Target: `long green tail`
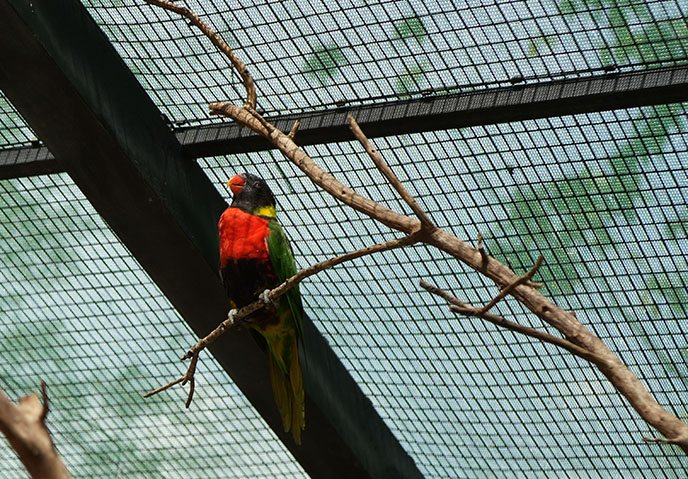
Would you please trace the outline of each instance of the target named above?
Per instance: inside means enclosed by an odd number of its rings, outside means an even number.
[[[285,432],[291,431],[295,443],[301,445],[301,433],[305,426],[305,399],[302,376],[296,337],[292,334],[291,338],[289,366],[288,375],[285,371],[287,366],[281,367],[272,351],[268,347],[268,362],[272,387],[275,401],[282,417]]]

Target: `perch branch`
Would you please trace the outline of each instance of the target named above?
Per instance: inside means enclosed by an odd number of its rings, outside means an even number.
[[[410,245],[419,241],[419,237],[415,235],[410,235],[399,239],[395,239],[322,261],[301,270],[295,275],[289,278],[268,293],[267,297],[270,302],[275,301],[296,285],[306,278],[337,265],[363,256]],[[267,303],[257,300],[242,308],[233,316],[226,320],[189,350],[182,359],[187,359],[211,344],[228,329],[240,320],[245,318],[254,312],[264,307]]]
[[[190,389],[186,405],[187,409],[192,401],[194,386],[194,377],[197,363],[200,352],[212,344],[223,334],[234,327],[247,323],[247,318],[256,311],[275,301],[300,282],[308,277],[345,262],[368,255],[411,245],[421,241],[420,234],[412,234],[401,238],[391,240],[328,259],[302,269],[296,274],[268,292],[267,296],[268,302],[259,299],[237,310],[231,310],[225,320],[206,336],[201,339],[184,354],[182,361],[191,357],[192,361],[185,375],[163,386],[143,395],[144,398],[148,398],[177,384],[190,382]]]
[[[542,320],[555,328],[571,343],[605,360],[597,363],[599,369],[647,423],[654,427],[671,442],[678,445],[688,454],[688,425],[662,407],[624,363],[605,345],[603,341],[584,326],[572,312],[563,309],[539,293],[530,281],[512,287],[509,293]],[[246,109],[223,102],[210,104],[210,113],[228,116],[267,139],[310,178],[314,183],[348,206],[389,227],[410,235],[421,230],[426,223],[398,213],[358,194],[341,183],[315,163],[290,137],[271,125],[256,113],[254,104],[247,99]],[[508,267],[494,258],[485,255],[475,248],[445,230],[435,227],[422,237],[422,241],[447,253],[500,285],[509,285],[518,280],[518,276]],[[247,70],[232,62],[243,78],[251,78]],[[162,2],[162,0],[146,0],[153,2]]]
[[[43,400],[43,405],[35,393],[20,398],[16,404],[11,401],[4,392],[0,390],[0,430],[5,436],[30,475],[34,479],[66,479],[71,477],[55,448],[45,421],[48,413],[48,398],[45,382],[41,382],[41,389]]]

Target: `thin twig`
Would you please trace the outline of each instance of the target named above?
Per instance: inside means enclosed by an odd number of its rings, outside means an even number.
[[[643,437],[643,441],[645,442],[652,443],[671,444],[675,444],[680,445],[681,443],[686,441],[686,438],[677,438],[673,439],[663,438],[655,438]]]
[[[204,35],[209,38],[212,43],[228,58],[241,78],[246,90],[246,106],[255,109],[257,100],[256,88],[253,79],[246,66],[223,39],[197,15],[190,9],[166,0],[144,0],[148,3],[176,13],[185,17],[189,20],[191,24],[199,28]]]
[[[662,443],[664,444],[672,442],[664,438],[656,438],[644,437],[641,439],[645,442],[652,443]]]
[[[189,408],[193,398],[195,389],[195,378],[196,377],[192,376],[189,381],[190,386],[188,395],[187,400],[185,403],[185,408],[187,409]]]
[[[487,304],[482,308],[480,309],[480,313],[485,313],[493,307],[506,296],[516,287],[521,284],[525,283],[530,280],[541,266],[545,257],[541,254],[535,264],[529,272],[521,276],[514,281],[510,283],[496,296]]]
[[[478,246],[477,248],[480,254],[481,258],[481,271],[485,270],[489,258],[483,244],[483,238],[480,232],[478,232]]]
[[[383,161],[380,155],[363,132],[353,116],[347,114],[347,120],[351,131],[364,148],[376,166],[389,182],[394,187],[401,197],[410,207],[421,223],[423,228],[430,230],[435,228],[431,220],[412,195],[408,191],[387,163]]]
[[[200,351],[193,355],[191,362],[182,382],[183,387],[188,381],[190,386],[187,400],[184,406],[188,409],[192,401],[195,389],[195,373]]]
[[[300,125],[300,121],[298,120],[296,120],[289,133],[287,136],[291,139],[294,140],[296,134]]]
[[[596,354],[569,341],[549,334],[530,327],[524,326],[500,316],[487,312],[482,311],[482,309],[474,307],[460,300],[446,291],[421,280],[419,285],[429,292],[442,298],[451,304],[450,311],[467,316],[474,316],[496,325],[513,331],[565,349],[571,353],[595,364],[607,364],[608,360]]]
[[[186,377],[181,377],[172,381],[167,384],[147,393],[143,395],[143,398],[147,398],[157,394],[165,390],[166,390],[175,385],[182,382],[185,378]]]

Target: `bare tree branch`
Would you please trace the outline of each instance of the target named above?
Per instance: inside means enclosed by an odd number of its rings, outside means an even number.
[[[582,324],[572,312],[564,310],[539,293],[530,281],[510,288],[509,293],[545,322],[555,328],[570,342],[604,360],[594,363],[645,421],[664,434],[670,442],[679,445],[688,455],[688,425],[666,410],[656,401],[645,387],[623,362],[595,335]],[[347,205],[388,226],[408,234],[421,230],[421,222],[402,215],[358,194],[341,183],[321,168],[285,134],[276,129],[267,128],[250,112],[225,102],[210,104],[211,113],[225,115],[267,138],[316,184]],[[492,257],[483,255],[475,248],[443,229],[437,228],[423,237],[423,242],[448,253],[500,285],[510,285],[519,279],[512,270]]]
[[[438,296],[444,299],[452,305],[450,311],[470,317],[474,316],[496,325],[510,330],[562,348],[581,358],[598,365],[606,363],[607,359],[599,356],[592,352],[578,346],[568,341],[530,327],[524,326],[488,312],[483,308],[477,308],[463,302],[446,291],[421,280],[419,285],[429,292]]]
[[[166,0],[144,0],[148,3],[176,13],[189,19],[191,25],[198,27],[204,35],[206,35],[219,50],[226,55],[243,81],[246,92],[245,106],[248,108],[256,109],[257,96],[254,81],[246,66],[223,39],[218,35],[197,15],[190,9]]]
[[[508,267],[489,255],[481,248],[477,249],[445,230],[435,227],[414,199],[405,197],[406,191],[400,184],[387,165],[377,166],[421,220],[417,220],[391,210],[368,198],[362,196],[340,182],[315,163],[293,140],[293,135],[283,133],[264,119],[247,99],[247,106],[243,108],[224,102],[210,104],[210,114],[227,116],[266,138],[315,183],[343,203],[379,222],[408,235],[421,234],[422,241],[449,254],[506,289],[508,293],[545,322],[558,330],[569,344],[588,352],[594,363],[646,422],[653,426],[666,437],[665,441],[679,445],[688,455],[688,426],[661,406],[632,372],[599,338],[578,321],[575,314],[558,306],[538,292],[535,284],[527,279],[523,281]],[[354,133],[376,163],[383,163],[380,157],[359,128],[354,127]],[[203,32],[217,45],[218,36],[207,27]],[[241,70],[232,62],[240,74],[250,76],[245,68]],[[154,4],[169,3],[162,0],[146,0]],[[484,317],[490,313],[485,312],[479,313]]]
[[[19,399],[17,404],[13,403],[4,392],[0,390],[0,430],[5,436],[33,479],[66,479],[71,477],[55,448],[45,422],[48,412],[47,392],[45,382],[42,382],[41,387],[43,399],[43,405],[35,393],[30,394]]]

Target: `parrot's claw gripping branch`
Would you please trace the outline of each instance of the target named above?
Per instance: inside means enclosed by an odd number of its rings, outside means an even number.
[[[678,445],[688,455],[688,425],[662,407],[626,365],[606,346],[602,340],[583,325],[573,313],[558,306],[537,291],[540,285],[527,278],[516,276],[511,268],[487,254],[480,238],[477,249],[447,231],[436,226],[404,187],[365,136],[352,116],[347,118],[350,129],[369,154],[376,166],[409,206],[418,219],[395,212],[372,200],[362,196],[340,182],[314,162],[294,141],[297,124],[287,135],[264,119],[256,110],[256,91],[253,80],[246,67],[224,41],[189,9],[166,0],[145,0],[150,3],[185,16],[207,36],[229,59],[243,81],[246,91],[246,100],[243,108],[224,101],[210,104],[210,115],[225,115],[266,138],[318,186],[350,207],[395,230],[403,232],[406,236],[327,260],[302,270],[269,293],[270,299],[274,301],[291,287],[306,277],[345,261],[367,254],[421,242],[444,251],[493,281],[502,288],[502,292],[483,308],[476,308],[461,302],[448,293],[425,283],[421,285],[427,290],[453,299],[453,311],[479,317],[485,320],[559,346],[595,364],[647,423],[659,430],[668,442]],[[560,338],[510,322],[487,311],[508,294],[511,295],[545,322],[558,330],[566,339]],[[238,311],[232,323],[226,320],[205,338],[199,341],[183,358],[198,358],[198,353],[231,327],[241,323],[241,318],[266,305],[259,300]],[[190,381],[193,374],[187,371],[186,381]],[[186,380],[181,378],[171,385]]]
[[[273,304],[273,300],[270,296],[271,290],[267,289],[261,293],[258,297],[258,300],[265,304],[264,305],[268,306]]]
[[[234,308],[229,310],[226,320],[230,327],[234,324],[235,318],[238,311],[236,308]]]

